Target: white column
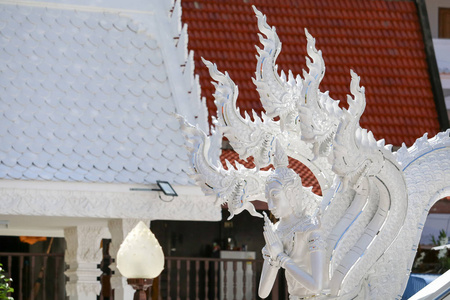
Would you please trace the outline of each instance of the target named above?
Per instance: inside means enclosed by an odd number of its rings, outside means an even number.
[[[134,292],[133,288],[127,284],[127,279],[121,275],[120,271],[117,269],[115,260],[118,252],[120,245],[130,231],[141,221],[142,221],[149,226],[150,221],[149,219],[116,219],[108,221],[108,225],[111,235],[111,242],[109,250],[110,255],[114,260],[109,267],[114,273],[111,277],[111,286],[114,291],[114,300],[132,300]]]
[[[108,236],[108,232],[106,227],[96,226],[78,226],[64,229],[64,235],[66,243],[65,261],[69,268],[65,273],[69,280],[66,284],[66,291],[70,300],[96,300],[101,291],[101,284],[97,279],[102,273],[98,266],[101,262],[102,258],[101,239]]]

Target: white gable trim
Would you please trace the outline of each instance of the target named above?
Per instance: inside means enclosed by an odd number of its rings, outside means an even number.
[[[186,51],[186,57],[180,57],[180,53],[175,45],[176,43],[174,39],[176,37],[166,34],[168,33],[166,28],[170,28],[174,26],[173,22],[180,24],[181,20],[175,19],[179,16],[174,16],[174,20],[167,17],[168,12],[166,11],[162,1],[154,1],[155,11],[156,13],[153,19],[154,23],[156,38],[159,42],[159,46],[163,57],[168,77],[171,90],[173,94],[173,100],[177,109],[177,113],[184,116],[190,123],[195,124],[197,123],[192,108],[192,104],[188,101],[189,97],[188,91],[183,83],[185,82],[181,70],[181,64],[184,64],[188,58],[187,55],[187,49],[181,49]],[[184,38],[187,39],[187,29],[186,27],[180,32],[179,41],[179,47],[185,47],[180,41]],[[179,60],[184,59],[184,61]]]

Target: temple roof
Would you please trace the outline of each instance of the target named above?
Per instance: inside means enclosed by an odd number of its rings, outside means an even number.
[[[294,74],[301,74],[305,68],[306,42],[304,27],[316,38],[316,47],[321,50],[325,61],[326,71],[321,87],[322,92],[329,90],[332,98],[344,102],[350,91],[350,68],[361,77],[361,85],[365,86],[367,105],[361,120],[361,126],[372,131],[377,139],[384,138],[387,143],[399,146],[404,142],[409,146],[426,132],[431,136],[435,135],[440,129],[429,76],[420,24],[414,1],[355,0],[335,1],[288,1],[276,2],[265,0],[246,1],[236,0],[225,1],[213,0],[183,0],[183,21],[188,24],[189,46],[195,52],[196,71],[200,76],[202,96],[206,97],[210,115],[216,115],[212,94],[214,90],[208,71],[201,61],[202,57],[217,64],[220,71],[227,71],[239,88],[238,104],[242,113],[253,109],[260,113],[262,108],[256,89],[251,80],[256,68],[255,45],[259,45],[257,22],[251,6],[255,5],[267,18],[269,25],[275,26],[283,47],[277,62],[280,70],[292,70]]]
[[[182,185],[193,183],[186,173],[188,166],[188,153],[183,147],[186,142],[180,131],[178,122],[171,114],[175,112],[194,116],[200,124],[203,119],[206,126],[206,110],[200,101],[198,87],[193,74],[193,61],[188,58],[184,32],[172,32],[172,28],[181,28],[179,16],[174,16],[179,10],[172,11],[172,21],[168,11],[162,14],[167,22],[159,28],[140,23],[123,11],[80,7],[45,6],[31,3],[18,5],[2,3],[0,7],[0,66],[1,109],[0,128],[0,179],[9,179],[148,184],[159,179]],[[169,63],[165,56],[167,52],[176,54]],[[170,36],[168,42],[161,39],[162,35]],[[146,18],[151,20],[156,14],[149,13]],[[173,34],[177,37],[178,44],[174,43]],[[184,106],[178,104],[184,100]]]

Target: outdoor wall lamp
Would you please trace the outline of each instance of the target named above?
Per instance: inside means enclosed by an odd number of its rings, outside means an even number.
[[[162,271],[164,267],[164,255],[161,247],[157,239],[147,226],[141,221],[128,234],[120,246],[117,255],[117,267],[122,275],[127,278],[127,282],[136,290],[133,300],[147,300],[145,291],[153,284],[153,278],[157,277]]]

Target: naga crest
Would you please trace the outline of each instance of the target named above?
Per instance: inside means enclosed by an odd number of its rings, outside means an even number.
[[[264,15],[254,8],[260,32],[259,36],[262,48],[257,47],[257,61],[254,82],[265,111],[260,117],[253,111],[253,119],[246,113],[243,118],[236,104],[238,88],[226,72],[220,72],[215,64],[204,60],[216,87],[214,95],[217,112],[216,126],[211,137],[179,117],[182,129],[191,143],[190,152],[192,176],[205,193],[217,195],[218,203],[227,204],[231,217],[246,210],[255,216],[261,216],[250,201],[257,200],[267,201],[265,191],[267,181],[274,178],[276,171],[260,171],[261,168],[273,165],[287,169],[287,156],[302,162],[317,177],[323,196],[312,194],[311,188],[302,187],[297,199],[305,204],[309,213],[315,212],[321,223],[321,235],[325,242],[327,279],[322,291],[310,291],[313,297],[340,299],[400,299],[405,287],[420,237],[423,222],[431,205],[442,197],[450,195],[450,140],[448,131],[428,140],[426,135],[409,148],[404,146],[394,153],[391,145],[385,145],[384,140],[376,140],[371,132],[361,127],[359,122],[366,105],[365,92],[356,73],[351,71],[350,93],[347,100],[348,109],[341,108],[338,101],[331,98],[328,92],[320,92],[319,85],[325,74],[325,65],[321,51],[315,48],[315,39],[305,30],[307,43],[306,71],[301,75],[279,73],[275,62],[281,50],[281,44],[274,27],[269,26]],[[233,165],[226,160],[227,170],[222,165],[217,157],[211,157],[210,153],[219,153],[214,148],[224,135],[241,159],[254,158],[256,167],[250,170],[239,164]]]

